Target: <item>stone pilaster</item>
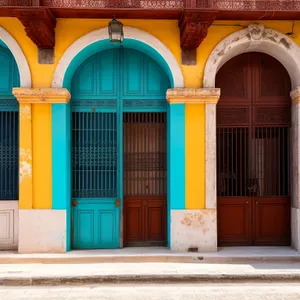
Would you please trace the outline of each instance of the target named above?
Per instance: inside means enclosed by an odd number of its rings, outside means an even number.
[[[299,136],[300,132],[300,87],[298,87],[290,93],[292,99],[291,122],[291,179],[291,232],[292,246],[299,251],[300,249],[300,183],[300,138]]]
[[[217,231],[216,208],[216,104],[220,96],[220,89],[212,88],[195,89],[181,88],[167,90],[167,97],[168,101],[171,105],[180,104],[188,105],[189,112],[193,112],[190,116],[190,120],[186,119],[185,122],[190,122],[187,130],[189,130],[189,136],[200,140],[203,131],[205,146],[200,143],[190,143],[188,149],[185,149],[185,157],[189,156],[189,161],[194,163],[192,167],[190,163],[185,171],[190,173],[187,180],[192,181],[184,184],[193,187],[190,193],[186,195],[185,209],[171,209],[171,226],[170,230],[171,250],[180,252],[186,251],[190,248],[197,248],[199,252],[213,251],[217,251]],[[197,166],[203,165],[195,155],[202,155],[199,152],[203,151],[203,145],[205,148],[205,167],[204,178],[197,171],[203,172],[203,166],[201,170],[197,170]],[[205,125],[203,125],[203,119],[205,116]],[[197,152],[193,147],[197,146]],[[201,185],[205,191],[201,191]],[[205,109],[203,115],[203,104]]]
[[[65,89],[47,88],[42,89],[38,88],[14,88],[13,93],[20,105],[20,165],[19,172],[20,176],[19,195],[19,253],[28,253],[47,252],[51,251],[56,252],[65,252],[65,241],[66,223],[65,212],[55,211],[51,209],[33,209],[33,173],[32,162],[34,159],[32,151],[33,143],[39,141],[33,141],[32,136],[32,105],[37,104],[68,103],[71,94]],[[57,243],[53,245],[53,236],[57,236]]]

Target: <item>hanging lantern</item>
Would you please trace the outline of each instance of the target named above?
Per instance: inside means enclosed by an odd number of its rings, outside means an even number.
[[[121,44],[124,38],[123,25],[121,22],[117,21],[115,17],[113,17],[112,21],[109,22],[108,30],[109,36],[111,43],[117,42]]]

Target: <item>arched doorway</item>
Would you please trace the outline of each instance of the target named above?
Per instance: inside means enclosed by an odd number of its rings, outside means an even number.
[[[77,249],[108,248],[119,248],[123,240],[125,245],[154,245],[166,243],[166,212],[167,208],[166,189],[166,114],[167,110],[166,91],[170,86],[169,78],[158,64],[144,53],[128,48],[116,48],[102,51],[90,57],[80,65],[72,79],[71,92],[72,186],[72,246]]]
[[[289,94],[291,87],[289,75],[283,66],[275,59],[263,53],[246,53],[235,57],[222,66],[216,77],[216,87],[221,88],[221,97],[217,106],[217,194],[218,216],[218,242],[220,246],[229,245],[290,245],[290,166],[289,162],[290,150],[289,130],[291,122],[290,110],[291,102]]]
[[[18,68],[15,60],[11,52],[4,43],[0,40],[0,62],[1,66],[0,71],[0,210],[1,214],[0,221],[0,249],[12,249],[17,247],[17,213],[19,194],[19,106],[17,100],[12,94],[12,88],[20,86],[20,78]]]

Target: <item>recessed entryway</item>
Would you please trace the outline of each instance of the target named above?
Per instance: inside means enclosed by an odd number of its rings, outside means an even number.
[[[74,75],[72,82],[71,116],[72,148],[72,246],[76,249],[118,248],[124,245],[167,245],[167,158],[166,127],[167,109],[166,92],[170,85],[169,78],[159,64],[147,55],[139,51],[121,47],[116,47],[95,54],[81,64]]]
[[[216,75],[216,87],[221,88],[221,97],[217,107],[217,167],[218,241],[219,245],[290,245],[290,165],[289,161],[290,153],[291,100],[289,95],[291,88],[290,78],[284,67],[275,59],[263,53],[246,53],[233,58],[224,65]]]

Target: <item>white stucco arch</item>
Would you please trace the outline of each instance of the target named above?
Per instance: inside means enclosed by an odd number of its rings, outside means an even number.
[[[246,28],[236,32],[223,39],[214,49],[207,60],[204,72],[203,87],[210,88],[215,87],[215,78],[218,71],[224,64],[232,58],[240,54],[248,52],[261,52],[270,55],[278,60],[287,70],[290,76],[293,89],[300,85],[300,50],[299,46],[285,35],[272,29],[265,28],[263,24],[251,24]]]
[[[11,52],[15,59],[18,67],[20,78],[20,86],[23,88],[31,88],[32,83],[31,82],[31,75],[27,60],[22,50],[16,40],[2,27],[0,27],[0,39],[4,42]]]
[[[171,51],[158,39],[152,35],[142,30],[136,28],[124,26],[124,38],[129,39],[136,40],[144,43],[148,45],[157,51],[164,59],[170,68],[173,79],[174,87],[179,88],[184,86],[184,81],[180,66]],[[107,39],[109,38],[108,33],[107,27],[90,32],[74,42],[65,52],[58,63],[54,74],[52,83],[52,87],[57,88],[63,87],[63,83],[64,77],[68,67],[77,54],[86,47],[96,42]]]

